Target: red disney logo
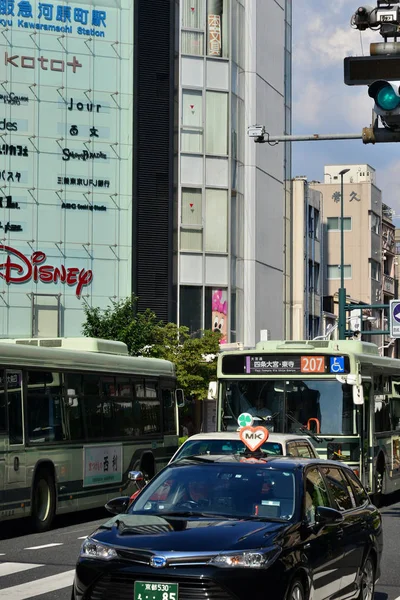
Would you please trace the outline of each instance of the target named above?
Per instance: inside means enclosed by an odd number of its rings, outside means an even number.
[[[76,296],[80,298],[83,287],[87,286],[92,282],[93,276],[92,270],[88,270],[71,267],[67,268],[63,265],[56,267],[49,265],[41,265],[46,259],[46,253],[39,251],[33,252],[31,260],[14,248],[0,244],[0,251],[4,251],[8,253],[6,261],[0,264],[0,277],[4,279],[7,284],[14,283],[24,283],[33,278],[33,282],[54,283],[60,282],[72,286],[76,286]],[[12,256],[16,257],[20,262],[13,262]]]

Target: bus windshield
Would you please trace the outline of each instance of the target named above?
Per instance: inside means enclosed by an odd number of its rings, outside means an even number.
[[[341,383],[336,380],[306,379],[302,380],[266,379],[262,380],[239,380],[223,382],[222,398],[223,402],[222,428],[228,430],[237,430],[237,419],[241,413],[246,412],[254,416],[255,422],[263,420],[270,431],[281,432],[299,432],[301,426],[307,427],[316,433],[335,435],[356,435],[356,419],[353,407],[352,390],[351,386]]]

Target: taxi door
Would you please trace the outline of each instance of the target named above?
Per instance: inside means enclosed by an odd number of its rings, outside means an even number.
[[[4,509],[5,466],[7,429],[7,419],[5,390],[4,371],[0,371],[0,517]]]

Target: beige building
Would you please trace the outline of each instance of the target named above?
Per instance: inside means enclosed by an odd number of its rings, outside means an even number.
[[[288,221],[291,225],[291,259],[289,269],[289,278],[291,287],[290,294],[291,302],[288,308],[291,312],[291,318],[286,321],[291,324],[286,333],[287,339],[311,339],[322,334],[322,286],[323,282],[322,263],[322,193],[312,190],[305,177],[298,177],[292,181],[292,202]]]
[[[347,302],[353,304],[379,304],[388,303],[395,293],[394,252],[394,226],[391,220],[391,209],[382,203],[381,191],[376,185],[376,172],[370,165],[327,165],[324,171],[324,183],[312,182],[311,187],[315,190],[321,192],[323,197],[324,259],[324,296],[331,299],[332,312],[338,313],[338,291],[340,286],[341,268],[340,216],[341,212],[341,178],[339,173],[346,168],[350,170],[343,176],[344,226],[344,283],[347,295]],[[386,329],[387,325],[381,310],[365,311],[362,316],[367,320],[362,323],[363,330]],[[390,341],[379,335],[365,337],[383,349]],[[348,329],[358,329],[362,325],[357,318],[358,310],[348,323]],[[393,348],[392,343],[384,352],[392,354]]]

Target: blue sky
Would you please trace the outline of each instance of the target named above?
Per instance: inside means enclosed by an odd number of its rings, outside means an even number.
[[[370,126],[373,101],[369,98],[366,86],[346,86],[343,81],[343,60],[345,56],[369,55],[369,43],[383,41],[378,31],[359,32],[350,28],[350,18],[360,4],[355,0],[293,0],[293,133],[301,134],[318,133],[361,133],[363,126]],[[325,164],[369,164],[377,170],[377,186],[383,191],[383,201],[394,209],[399,218],[394,221],[400,227],[400,143],[364,145],[361,140],[344,141],[294,142],[292,146],[293,152],[293,176],[306,175],[308,179],[323,181],[323,169]],[[375,1],[368,1],[369,5],[375,5]]]

